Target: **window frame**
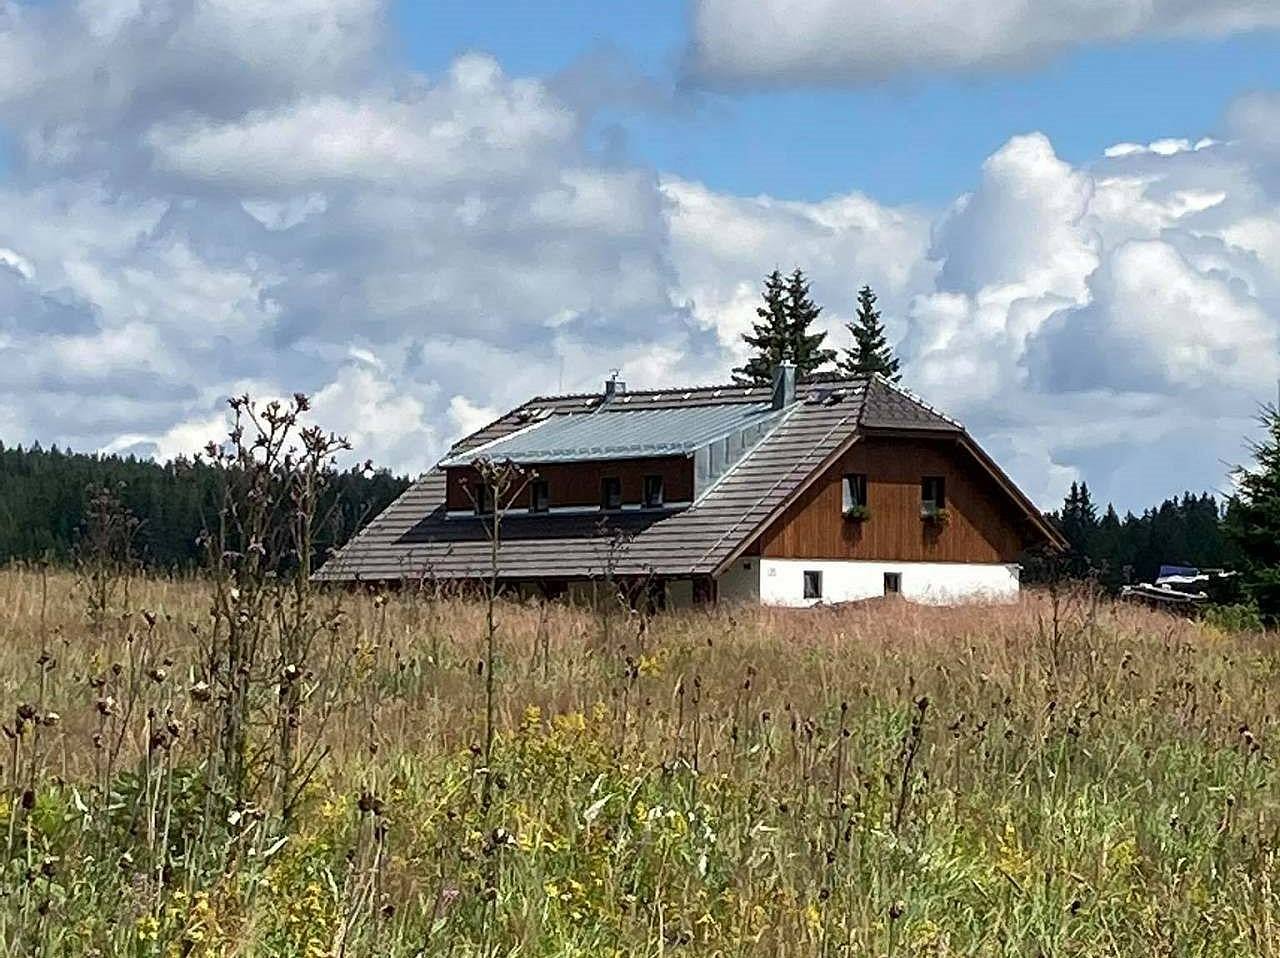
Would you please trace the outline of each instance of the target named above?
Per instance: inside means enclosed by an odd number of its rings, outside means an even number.
[[[823,596],[823,575],[822,570],[804,569],[802,573],[802,591],[804,599],[814,599],[821,600]],[[814,585],[811,590],[811,581]]]
[[[926,517],[936,515],[947,508],[945,476],[935,475],[921,476],[921,498],[920,502],[921,514]],[[927,494],[931,491],[935,494],[931,497]]]
[[[883,591],[884,595],[900,595],[902,591],[902,572],[883,572]],[[894,587],[890,588],[892,582]]]
[[[643,479],[642,502],[645,509],[659,509],[665,506],[665,484],[663,475],[645,475]],[[652,491],[656,485],[656,496],[652,495]]]
[[[841,484],[842,496],[842,514],[848,516],[856,512],[865,512],[868,507],[868,478],[866,473],[845,473],[842,478]]]
[[[603,476],[600,481],[600,510],[605,511],[616,511],[622,508],[622,485],[621,478],[616,476]]]
[[[530,489],[529,512],[535,514],[544,514],[550,512],[550,487],[547,479],[536,478],[530,481]]]

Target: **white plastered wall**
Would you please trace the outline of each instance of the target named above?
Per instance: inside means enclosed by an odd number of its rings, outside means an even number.
[[[900,574],[902,595],[909,600],[931,604],[944,604],[968,601],[1013,601],[1020,589],[1019,565],[1012,564],[943,563],[784,559],[753,560],[758,567],[758,600],[767,605],[798,606],[860,600],[884,595],[884,573]],[[822,572],[822,598],[806,599],[804,595],[804,573],[807,569]]]
[[[757,603],[761,601],[761,560],[754,557],[744,557],[735,561],[718,579],[717,596],[719,602],[742,603]]]

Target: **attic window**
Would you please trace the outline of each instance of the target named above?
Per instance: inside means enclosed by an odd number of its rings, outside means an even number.
[[[488,483],[481,483],[474,490],[474,494],[475,511],[477,515],[491,515],[494,511],[494,506],[493,489]]]
[[[945,481],[943,476],[924,476],[921,482],[921,504],[922,514],[928,516],[935,515],[946,507],[945,490]]]
[[[842,511],[845,516],[852,516],[867,508],[867,478],[865,474],[852,473],[844,475],[842,486]]]
[[[601,490],[600,507],[604,510],[616,510],[622,507],[621,482],[618,477],[604,477],[601,481]]]

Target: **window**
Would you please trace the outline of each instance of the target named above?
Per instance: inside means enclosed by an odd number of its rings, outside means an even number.
[[[644,478],[644,494],[643,503],[646,508],[661,508],[664,503],[664,486],[663,477],[658,475],[651,475]]]
[[[803,573],[803,594],[805,599],[822,599],[822,572],[818,570],[805,570]]]
[[[606,510],[616,510],[621,508],[622,501],[621,490],[621,480],[617,477],[604,477],[601,481],[601,491],[600,508]]]
[[[884,590],[884,594],[888,595],[901,593],[901,573],[885,572],[883,578]]]
[[[865,474],[846,474],[843,479],[842,510],[846,516],[855,516],[864,513],[867,507],[867,478]]]
[[[921,487],[921,501],[922,515],[933,515],[946,508],[944,478],[939,476],[927,476],[922,478]]]
[[[473,491],[476,515],[488,515],[493,513],[494,509],[493,489],[489,484],[481,482]]]
[[[536,513],[544,513],[549,511],[550,503],[549,484],[547,480],[541,479],[536,479],[531,482],[530,491],[530,511]]]

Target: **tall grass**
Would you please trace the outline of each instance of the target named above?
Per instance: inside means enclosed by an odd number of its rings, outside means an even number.
[[[896,603],[811,612],[727,608],[602,622],[588,610],[498,602],[496,640],[502,672],[492,691],[496,735],[486,767],[486,605],[416,592],[326,595],[305,678],[270,681],[265,695],[287,698],[295,727],[247,721],[243,799],[228,806],[215,801],[207,764],[216,760],[218,698],[201,680],[216,590],[203,579],[131,578],[105,614],[87,615],[83,583],[71,574],[18,568],[0,572],[0,700],[6,737],[1,812],[0,952],[16,955],[972,955],[1271,955],[1280,951],[1275,853],[1280,839],[1280,794],[1273,757],[1280,648],[1272,636],[1223,634],[1160,615],[1072,594],[1056,609],[1036,595],[1011,606],[936,609]],[[276,748],[284,735],[303,777],[288,816],[257,753]]]

